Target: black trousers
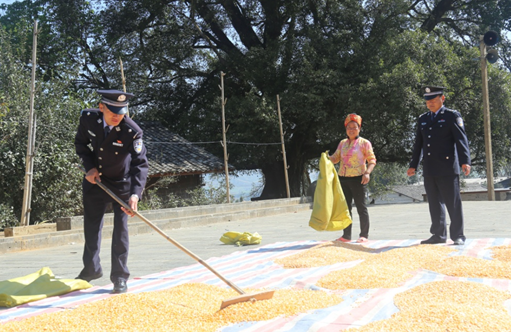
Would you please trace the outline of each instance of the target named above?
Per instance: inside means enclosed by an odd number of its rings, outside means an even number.
[[[102,272],[100,261],[101,234],[103,225],[103,218],[107,208],[107,204],[113,202],[114,218],[114,225],[112,237],[111,254],[111,269],[110,278],[113,283],[119,279],[128,280],[130,274],[127,265],[127,261],[129,248],[128,219],[128,215],[123,212],[120,205],[97,185],[83,194],[84,216],[84,229],[85,243],[83,257],[82,256],[84,267],[80,274],[83,276],[90,276]]]
[[[424,184],[427,196],[432,224],[430,229],[430,233],[444,240],[447,240],[446,214],[444,209],[447,208],[451,222],[449,227],[450,237],[453,241],[460,238],[466,240],[464,233],[464,225],[459,180],[459,175],[451,176],[424,176]]]
[[[352,213],[352,203],[354,199],[360,221],[360,237],[368,238],[369,227],[370,225],[368,210],[366,204],[366,200],[367,184],[361,184],[362,176],[355,177],[339,177],[342,189],[345,197],[352,220],[353,220]],[[343,238],[347,239],[351,239],[352,233],[352,223],[346,228],[344,229]]]

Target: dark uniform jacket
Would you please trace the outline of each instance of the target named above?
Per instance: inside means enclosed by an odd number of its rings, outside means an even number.
[[[93,168],[97,168],[103,183],[122,199],[127,200],[130,195],[135,194],[141,199],[148,172],[148,164],[146,154],[146,149],[142,142],[143,133],[139,126],[131,119],[125,116],[118,126],[113,127],[109,135],[105,139],[103,119],[103,114],[97,110],[83,110],[75,140],[76,151],[87,171]],[[94,185],[83,178],[83,191],[86,192]]]
[[[423,176],[437,176],[460,175],[460,165],[466,164],[470,165],[471,161],[468,140],[465,132],[464,125],[460,112],[443,107],[437,113],[435,118],[431,121],[431,112],[423,113],[418,119],[416,138],[412,158],[409,167],[417,169],[422,153],[423,159]]]

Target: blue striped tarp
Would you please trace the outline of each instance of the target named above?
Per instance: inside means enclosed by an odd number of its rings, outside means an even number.
[[[339,291],[345,301],[335,306],[289,317],[281,317],[268,321],[246,323],[223,327],[222,332],[254,331],[265,332],[287,331],[300,332],[316,332],[337,331],[360,326],[379,320],[388,318],[398,310],[393,303],[394,295],[422,284],[433,281],[446,280],[475,281],[506,291],[511,291],[511,280],[451,277],[425,270],[414,271],[414,275],[399,288],[383,289],[355,289]],[[207,260],[210,265],[241,288],[260,288],[279,289],[292,287],[306,289],[320,289],[315,285],[318,280],[332,271],[349,268],[359,264],[362,260],[319,267],[291,269],[284,269],[273,261],[311,248],[326,241],[300,241],[296,242],[280,242]],[[95,287],[18,306],[10,309],[0,310],[0,324],[8,321],[25,319],[32,316],[74,308],[82,304],[110,297],[111,284],[103,287]],[[132,279],[128,281],[129,292],[146,292],[164,290],[184,283],[199,282],[224,287],[228,287],[212,273],[200,264],[191,265]],[[506,238],[467,239],[465,246],[456,246],[453,255],[461,255],[486,259],[491,259],[489,247],[511,244],[511,239]],[[419,240],[379,240],[363,244],[379,252],[418,244]]]

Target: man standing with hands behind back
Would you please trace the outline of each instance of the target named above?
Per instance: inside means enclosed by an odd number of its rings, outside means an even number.
[[[89,281],[100,278],[103,274],[99,256],[101,243],[101,232],[103,225],[103,219],[108,203],[112,203],[114,215],[114,227],[112,236],[111,257],[111,268],[110,279],[114,285],[112,293],[123,293],[127,291],[127,281],[130,275],[127,265],[129,245],[128,224],[127,226],[128,215],[134,215],[125,209],[95,183],[102,183],[129,206],[133,211],[137,211],[137,206],[146,182],[148,171],[148,164],[146,156],[146,149],[142,141],[143,133],[139,126],[131,119],[125,116],[127,112],[128,101],[134,95],[123,91],[113,90],[97,90],[101,98],[99,105],[99,109],[82,111],[80,122],[75,139],[76,153],[80,158],[87,173],[83,180],[84,229],[85,243],[83,258],[84,267],[77,278]]]
[[[412,157],[407,174],[409,176],[414,176],[422,155],[424,183],[432,222],[430,230],[432,235],[429,239],[421,241],[421,244],[429,244],[446,243],[447,237],[445,208],[447,208],[451,221],[449,229],[451,238],[455,245],[464,245],[466,238],[464,234],[463,214],[459,180],[460,166],[465,176],[469,175],[471,168],[471,161],[468,140],[466,136],[463,120],[459,112],[449,109],[444,106],[445,97],[443,93],[444,87],[428,86],[423,89],[427,107],[430,111],[423,114],[418,118],[416,137]]]

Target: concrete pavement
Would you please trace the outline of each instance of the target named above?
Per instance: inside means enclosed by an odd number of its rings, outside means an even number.
[[[220,257],[239,250],[249,250],[264,245],[277,242],[287,242],[303,240],[333,240],[341,236],[343,232],[318,232],[308,226],[311,210],[248,219],[227,221],[211,224],[165,231],[165,233],[204,260],[213,257]],[[0,280],[6,280],[32,273],[45,266],[50,267],[56,276],[63,278],[75,278],[82,268],[81,257],[84,244],[75,242],[51,248],[5,253],[0,255]],[[370,205],[369,210],[371,222],[369,236],[370,240],[407,239],[424,239],[429,237],[430,218],[427,202],[416,203],[382,204]],[[144,276],[196,263],[194,260],[160,235],[154,232],[131,236],[131,245],[128,264],[132,278]],[[511,238],[511,201],[465,201],[463,205],[465,220],[465,235],[469,238]],[[262,237],[262,245],[254,246],[238,247],[231,245],[225,245],[218,240],[227,230],[243,232],[258,232]],[[109,276],[110,268],[110,252],[111,238],[103,238],[101,258],[105,275],[100,279],[92,281],[93,285],[102,286],[110,284]],[[355,240],[359,230],[358,216],[354,207],[354,217],[353,236]]]

